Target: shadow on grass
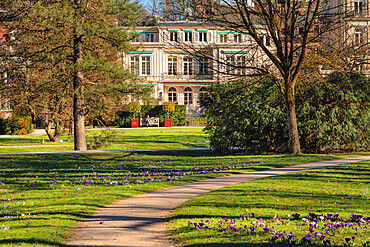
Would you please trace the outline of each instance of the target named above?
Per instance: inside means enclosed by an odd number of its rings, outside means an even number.
[[[60,243],[53,241],[47,241],[42,239],[32,238],[26,238],[28,239],[22,238],[18,238],[16,239],[0,239],[0,246],[10,246],[26,244],[31,244],[35,246],[39,246],[43,245],[48,246],[60,246]]]

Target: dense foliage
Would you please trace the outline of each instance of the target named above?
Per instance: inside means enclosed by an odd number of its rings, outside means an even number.
[[[245,151],[253,153],[259,153],[272,151],[283,152],[287,151],[288,133],[286,118],[286,110],[282,97],[275,87],[267,79],[263,79],[263,83],[256,81],[235,82],[228,85],[217,85],[209,89],[209,96],[201,102],[205,108],[207,123],[205,130],[210,136],[211,146],[218,152],[229,153],[235,151]],[[370,111],[369,104],[370,100],[369,81],[365,76],[353,73],[344,74],[334,73],[323,79],[325,80],[301,82],[297,88],[296,96],[297,102],[297,118],[302,149],[305,152],[320,152],[369,150],[370,144],[370,130],[369,125]]]
[[[28,134],[33,132],[33,128],[32,119],[31,117],[15,117],[17,118],[0,119],[0,135],[10,135],[8,134],[17,135],[21,135]]]
[[[19,72],[9,75],[9,86],[8,90],[13,105],[26,104],[30,105],[35,116],[43,115],[44,108],[48,108],[50,125],[56,126],[55,131],[59,130],[63,120],[73,120],[75,124],[74,128],[76,149],[85,149],[84,116],[105,118],[111,114],[111,109],[121,107],[131,93],[137,98],[149,93],[149,87],[135,87],[137,77],[122,67],[120,54],[124,51],[136,49],[129,44],[134,35],[124,31],[136,25],[143,10],[137,2],[127,1],[95,0],[84,1],[78,0],[36,0],[32,1],[14,0],[5,0],[0,5],[0,9],[6,9],[10,15],[21,16],[23,18],[14,18],[1,24],[15,30],[15,41],[12,46],[14,51],[10,56],[22,59],[16,59]],[[51,141],[61,133],[48,133]],[[117,24],[122,25],[118,29]],[[74,115],[72,119],[72,108]]]

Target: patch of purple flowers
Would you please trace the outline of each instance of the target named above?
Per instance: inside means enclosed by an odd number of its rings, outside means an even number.
[[[328,237],[340,234],[346,236],[343,239],[343,244],[347,245],[351,242],[355,242],[356,237],[352,234],[367,233],[370,228],[370,223],[367,218],[360,215],[352,214],[348,222],[344,222],[342,217],[340,222],[338,213],[323,215],[312,213],[310,213],[302,219],[303,224],[301,229],[307,228],[307,233],[299,239],[292,231],[288,234],[283,230],[282,232],[280,228],[284,226],[284,222],[278,215],[274,215],[272,221],[267,219],[264,222],[262,218],[255,217],[254,214],[240,215],[240,219],[233,219],[225,218],[217,222],[217,226],[208,221],[207,229],[218,229],[225,234],[226,233],[232,234],[233,233],[237,234],[266,236],[266,240],[273,246],[275,244],[284,245],[294,245],[299,244],[303,245],[326,246],[331,246],[331,241]],[[197,223],[193,221],[189,221],[188,225],[198,230],[205,228],[199,226],[205,220],[201,220],[201,222]],[[291,215],[294,219],[298,219],[300,215],[297,213]],[[360,244],[365,247],[369,245],[369,241]],[[289,220],[290,215],[286,216]],[[251,221],[246,224],[247,220]]]

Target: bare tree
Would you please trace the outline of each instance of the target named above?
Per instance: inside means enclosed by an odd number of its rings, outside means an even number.
[[[300,153],[300,147],[295,106],[295,86],[309,55],[313,58],[315,54],[321,57],[324,53],[319,54],[318,49],[323,47],[323,35],[339,28],[342,20],[340,13],[330,14],[322,9],[322,0],[238,0],[212,1],[197,0],[193,1],[179,1],[183,5],[191,6],[192,12],[191,20],[197,20],[210,23],[226,30],[234,31],[235,33],[244,34],[250,38],[251,42],[240,48],[241,52],[246,52],[245,60],[237,61],[230,56],[230,60],[214,57],[211,52],[196,55],[206,57],[215,61],[221,70],[213,65],[213,69],[217,69],[223,73],[233,75],[227,79],[239,78],[246,76],[260,76],[269,77],[279,89],[284,98],[287,111],[287,121],[289,136],[289,153]],[[200,50],[200,47],[183,47],[183,49]],[[209,46],[209,52],[213,48]],[[202,50],[207,49],[205,46]]]

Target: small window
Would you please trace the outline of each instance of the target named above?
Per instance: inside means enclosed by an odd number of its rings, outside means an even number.
[[[141,59],[141,66],[142,64],[141,69],[142,75],[150,75],[150,57],[148,56],[143,56]]]
[[[168,60],[168,75],[172,76],[177,75],[177,58],[175,57],[169,57]]]
[[[235,74],[235,56],[231,55],[233,56],[227,56],[226,59],[226,68],[227,74],[231,75],[234,74]]]
[[[354,14],[358,16],[362,16],[364,13],[364,0],[355,0],[354,3]]]
[[[155,34],[153,33],[146,33],[145,36],[145,41],[148,42],[155,42]]]
[[[186,87],[184,91],[184,104],[187,105],[192,104],[193,102],[193,96],[192,89],[190,87]]]
[[[199,32],[199,42],[207,42],[207,32]]]
[[[235,34],[234,37],[234,43],[241,43],[241,34]]]
[[[207,89],[204,87],[202,87],[199,92],[199,102],[204,99],[207,93]]]
[[[184,32],[184,41],[187,42],[193,42],[193,33],[191,32]]]
[[[220,36],[220,43],[227,43],[228,42],[228,38],[227,34],[220,34],[219,38]]]
[[[184,75],[187,75],[188,76],[193,74],[193,59],[190,57],[186,57],[184,58],[183,59],[183,71]]]
[[[176,88],[172,87],[170,89],[169,87],[168,94],[168,101],[171,102],[177,102],[177,92]]]
[[[130,59],[130,69],[131,73],[134,73],[132,74],[138,75],[139,73],[139,56],[131,56]]]
[[[178,40],[178,33],[176,32],[171,31],[170,33],[169,31],[169,40],[173,42],[177,42]]]
[[[264,42],[266,47],[270,46],[271,45],[270,38],[270,37],[266,35],[265,37],[264,35]]]
[[[239,56],[237,59],[237,74],[240,75],[245,75],[246,73],[246,67],[245,69],[246,63],[246,57],[244,56]]]
[[[202,75],[208,75],[208,71],[209,65],[208,58],[199,58],[199,73],[197,74]]]

